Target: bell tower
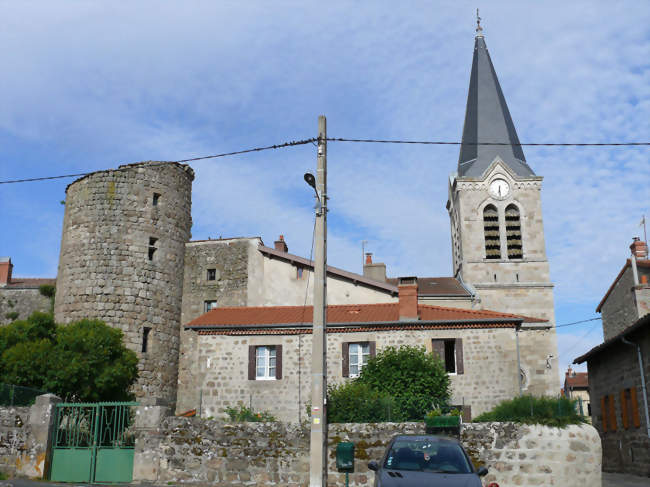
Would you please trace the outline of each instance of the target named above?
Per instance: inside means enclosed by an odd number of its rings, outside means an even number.
[[[450,218],[454,275],[473,287],[479,299],[479,307],[539,318],[540,322],[526,325],[519,334],[524,391],[536,395],[557,393],[559,386],[553,291],[545,248],[541,201],[542,177],[535,174],[526,160],[486,45],[479,19],[475,41],[463,133],[457,171],[449,177],[449,196],[447,207]]]

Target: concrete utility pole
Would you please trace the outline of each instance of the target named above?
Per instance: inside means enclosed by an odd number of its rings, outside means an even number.
[[[318,144],[316,189],[318,201],[316,212],[315,235],[314,281],[312,351],[311,427],[310,448],[310,487],[325,487],[327,483],[327,426],[326,403],[326,382],[327,372],[326,363],[327,341],[326,328],[326,295],[326,264],[327,209],[326,176],[327,150],[326,117],[321,115],[318,120]]]

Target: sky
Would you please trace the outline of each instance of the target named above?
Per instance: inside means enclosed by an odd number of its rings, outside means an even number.
[[[521,142],[650,142],[650,1],[513,1],[397,2],[204,1],[175,2],[155,1],[111,2],[88,1],[0,2],[0,181],[88,172],[145,160],[176,160],[275,144],[317,136],[317,115],[326,115],[329,137],[459,141],[462,132],[475,32],[476,10],[479,6],[486,42]],[[447,202],[449,174],[456,170],[459,147],[328,143],[328,263],[361,273],[363,240],[376,261],[386,262],[389,275],[451,276],[451,246]],[[642,236],[641,216],[650,217],[650,148],[528,148],[523,149],[530,167],[544,178],[542,196],[547,253],[555,286],[556,322],[562,324],[596,317],[595,308],[626,259],[633,236]],[[316,149],[311,144],[191,163],[196,173],[193,189],[193,239],[260,235],[268,246],[282,233],[292,253],[309,257],[313,224],[313,191],[303,182],[303,172],[315,170]],[[11,256],[16,277],[51,277],[56,275],[66,187],[74,178],[16,184],[0,184],[0,256]],[[603,340],[600,321],[558,328],[560,372],[575,358]]]

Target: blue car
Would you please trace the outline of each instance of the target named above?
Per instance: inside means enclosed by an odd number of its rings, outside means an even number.
[[[430,435],[398,435],[391,440],[380,464],[372,460],[368,465],[369,469],[375,471],[375,487],[413,487],[417,486],[436,487],[482,487],[480,477],[488,473],[486,466],[475,469],[467,454],[460,443],[454,439]]]

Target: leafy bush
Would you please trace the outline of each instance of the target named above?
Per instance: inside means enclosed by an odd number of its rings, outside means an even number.
[[[121,331],[110,327],[97,320],[84,320],[66,325],[56,325],[51,314],[35,312],[26,320],[16,321],[0,329],[0,382],[50,391],[67,400],[74,400],[87,402],[128,400],[132,398],[129,389],[137,377],[137,355],[123,345]]]
[[[5,316],[6,319],[13,321],[17,319],[19,315],[19,313],[15,311],[11,311],[6,313]]]
[[[228,414],[230,421],[235,422],[274,422],[278,420],[268,412],[264,411],[255,413],[252,409],[239,404],[238,407],[226,407],[226,413]]]
[[[392,396],[395,401],[395,408],[392,421],[421,421],[425,414],[435,405],[444,405],[448,403],[450,396],[450,380],[443,364],[438,357],[431,353],[427,353],[424,347],[403,346],[398,348],[394,347],[388,347],[369,360],[363,368],[357,381],[368,386],[374,390]]]
[[[339,385],[329,386],[328,391],[327,408],[328,422],[335,423],[362,423],[391,421],[394,419],[395,401],[388,393],[375,390],[368,385],[355,381]]]
[[[473,422],[505,422],[509,421],[526,424],[540,424],[548,426],[564,427],[570,424],[583,424],[587,420],[576,411],[576,401],[563,397],[558,398],[544,397],[536,397],[529,395],[525,395],[509,400],[503,401],[492,410],[482,414],[473,419]]]

